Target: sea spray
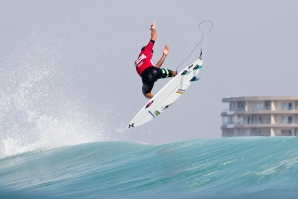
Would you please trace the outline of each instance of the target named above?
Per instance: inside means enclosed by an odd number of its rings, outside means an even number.
[[[96,124],[92,123],[91,117],[85,113],[84,105],[80,99],[80,96],[75,95],[76,92],[68,85],[70,77],[66,77],[60,70],[61,66],[61,59],[63,56],[63,49],[60,44],[41,34],[36,33],[30,36],[29,40],[15,50],[14,54],[2,58],[0,65],[0,151],[0,158],[37,149],[42,150],[62,146],[102,140],[107,138],[103,135],[105,124],[105,118],[97,118]]]

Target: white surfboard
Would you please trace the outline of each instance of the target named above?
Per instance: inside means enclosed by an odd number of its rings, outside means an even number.
[[[149,101],[138,113],[132,120],[129,124],[128,128],[139,126],[157,117],[171,106],[186,90],[192,83],[198,81],[197,75],[202,67],[204,60],[198,59],[186,67],[169,82],[151,99]]]

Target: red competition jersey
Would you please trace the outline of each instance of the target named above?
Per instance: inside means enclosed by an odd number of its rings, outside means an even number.
[[[137,60],[135,62],[136,69],[138,74],[141,76],[142,72],[147,68],[151,66],[154,66],[152,59],[152,50],[154,45],[154,41],[152,40],[150,40],[148,44],[145,47],[143,51],[141,51],[139,55]]]

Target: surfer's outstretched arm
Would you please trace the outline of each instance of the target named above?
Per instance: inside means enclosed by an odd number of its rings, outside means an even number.
[[[162,56],[155,66],[159,68],[161,67],[170,50],[169,46],[165,45],[164,49],[163,50],[163,55]]]
[[[157,33],[155,27],[156,22],[154,21],[151,25],[151,40],[155,41],[157,37]]]

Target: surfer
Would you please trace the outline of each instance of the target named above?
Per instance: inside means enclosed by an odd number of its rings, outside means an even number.
[[[169,46],[165,45],[163,50],[163,54],[159,61],[155,64],[154,64],[152,60],[153,52],[153,48],[157,35],[157,33],[155,27],[156,22],[152,22],[150,30],[151,30],[151,38],[147,46],[142,47],[142,48],[137,60],[135,62],[136,69],[138,74],[141,76],[143,85],[142,87],[142,91],[145,97],[149,99],[153,98],[153,94],[151,93],[152,87],[153,89],[154,84],[158,79],[171,77],[176,76],[177,72],[176,71],[172,71],[168,69],[162,68],[160,68],[162,65],[170,50]]]

